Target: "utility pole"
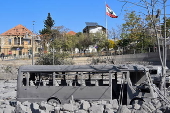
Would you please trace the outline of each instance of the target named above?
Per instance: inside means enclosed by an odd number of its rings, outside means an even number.
[[[34,48],[33,50],[34,44],[34,22],[36,21],[32,21],[33,23],[33,29],[32,42],[32,65],[34,65]]]

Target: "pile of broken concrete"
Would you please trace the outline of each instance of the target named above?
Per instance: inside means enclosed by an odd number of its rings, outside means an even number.
[[[50,105],[52,104],[43,101],[38,103],[31,103],[27,101],[26,101],[22,103],[18,101],[6,101],[8,100],[2,101],[0,103],[0,113],[162,113],[165,111],[161,111],[162,106],[163,106],[160,101],[156,100],[146,103],[147,102],[143,102],[140,104],[134,103],[136,104],[130,105],[119,105],[116,99],[109,101],[103,101],[105,100],[99,101],[90,101],[81,100],[74,102],[76,101],[71,100],[69,103],[61,105],[62,104],[56,104]]]

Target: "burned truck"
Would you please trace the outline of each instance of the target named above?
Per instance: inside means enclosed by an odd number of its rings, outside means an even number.
[[[107,100],[118,99],[119,104],[126,105],[131,104],[137,101],[149,101],[153,98],[157,98],[159,96],[160,92],[152,82],[150,76],[149,69],[144,66],[140,65],[127,65],[34,65],[20,66],[17,79],[17,100],[21,102],[27,101],[31,102],[50,101],[54,101],[60,104],[65,103],[72,99],[77,100]],[[160,97],[164,99],[164,97]]]

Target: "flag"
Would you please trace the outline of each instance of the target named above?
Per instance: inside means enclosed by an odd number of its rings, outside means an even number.
[[[118,18],[118,16],[116,16],[116,14],[112,11],[114,10],[110,9],[110,8],[106,3],[106,14],[112,18]]]

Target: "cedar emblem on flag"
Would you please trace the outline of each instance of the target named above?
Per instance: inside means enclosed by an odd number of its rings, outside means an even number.
[[[106,14],[112,18],[118,18],[118,16],[116,16],[116,14],[112,11],[114,10],[110,9],[110,8],[106,3]]]

